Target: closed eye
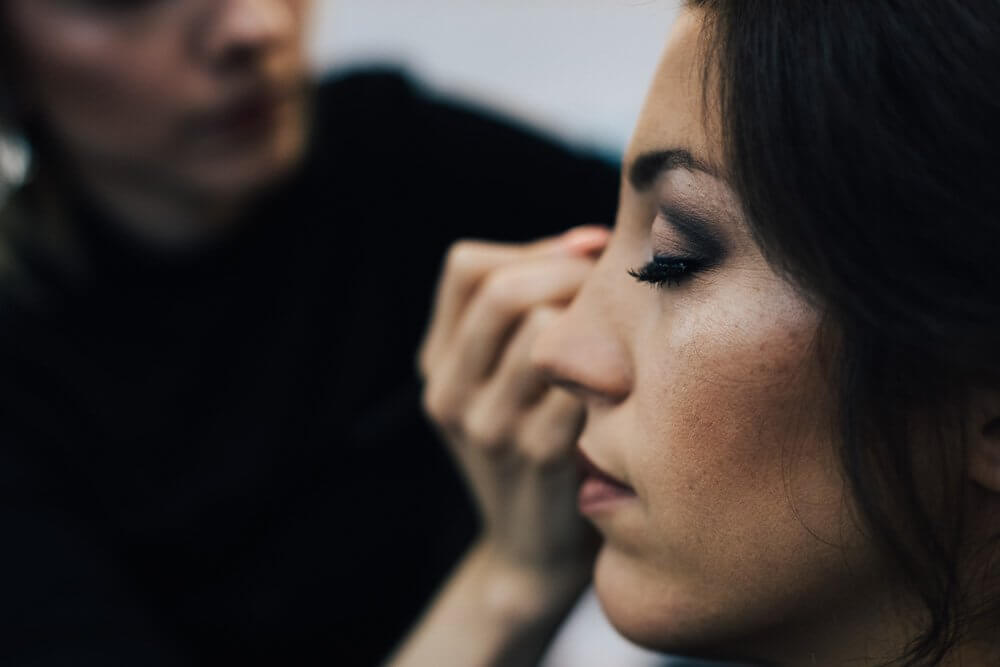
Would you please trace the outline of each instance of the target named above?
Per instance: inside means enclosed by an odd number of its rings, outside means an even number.
[[[691,257],[665,256],[661,255],[655,257],[649,262],[643,266],[630,270],[628,274],[640,282],[650,284],[660,288],[676,287],[705,267],[707,263],[703,260]]]

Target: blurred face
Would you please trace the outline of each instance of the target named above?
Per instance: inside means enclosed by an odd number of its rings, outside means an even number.
[[[275,179],[297,160],[304,144],[304,122],[302,29],[307,0],[5,0],[2,10],[16,44],[18,101],[29,117],[39,120],[74,168],[88,172],[106,170],[200,195],[238,196]]]
[[[612,242],[570,309],[543,334],[534,352],[538,364],[587,403],[587,421],[579,446],[592,467],[581,488],[580,507],[605,537],[596,568],[596,589],[610,619],[623,634],[644,645],[668,651],[774,661],[784,664],[834,664],[833,656],[855,657],[893,650],[883,607],[889,588],[874,555],[855,527],[836,459],[832,398],[823,379],[817,338],[819,316],[765,261],[746,228],[738,201],[725,181],[720,137],[703,122],[702,64],[698,59],[702,18],[687,10],[675,26],[626,157],[620,209]]]

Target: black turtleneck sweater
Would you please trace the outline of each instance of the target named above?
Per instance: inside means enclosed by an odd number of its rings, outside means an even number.
[[[604,162],[577,155],[521,129],[421,95],[400,76],[368,72],[318,87],[310,154],[290,183],[260,201],[232,235],[194,253],[157,252],[121,237],[103,217],[82,203],[72,207],[70,221],[86,258],[85,278],[60,266],[60,258],[4,229],[0,242],[16,260],[0,286],[0,664],[34,666],[133,665],[368,665],[378,663],[400,638],[475,531],[475,519],[459,478],[419,410],[419,386],[412,367],[442,255],[451,240],[466,236],[523,241],[585,222],[612,221],[618,173]],[[22,218],[40,209],[30,186],[12,202]]]

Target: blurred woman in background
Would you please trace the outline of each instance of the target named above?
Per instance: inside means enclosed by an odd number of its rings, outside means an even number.
[[[607,615],[620,631],[640,644],[669,652],[778,665],[999,665],[1000,647],[1000,279],[995,256],[1000,244],[1000,5],[963,0],[816,2],[691,0],[674,27],[628,152],[615,233],[575,300],[561,315],[531,301],[531,285],[510,278],[538,249],[456,245],[464,270],[444,272],[435,320],[423,349],[426,408],[446,432],[479,498],[487,529],[400,653],[396,664],[479,664],[529,665],[568,585],[591,564],[592,551],[568,513],[575,449],[543,437],[512,447],[504,435],[532,418],[512,407],[500,421],[476,408],[493,389],[474,376],[476,358],[512,368],[515,359],[534,359],[534,374],[521,367],[516,406],[532,405],[533,387],[547,379],[586,403],[586,424],[578,443],[584,470],[578,505],[604,537],[596,559],[596,589]],[[514,289],[506,319],[481,317],[497,283]],[[477,326],[489,349],[464,345]]]
[[[308,80],[301,49],[306,0],[6,0],[0,7],[3,128],[26,136],[35,157],[31,179],[0,211],[0,528],[5,544],[0,561],[0,663],[40,665],[373,664],[391,647],[474,531],[474,517],[460,483],[422,420],[412,357],[430,305],[428,296],[440,258],[451,239],[470,234],[514,240],[613,215],[617,171],[506,124],[427,98],[397,74],[370,72],[319,85]],[[552,303],[563,303],[593,265],[587,252],[605,233],[586,229],[563,239],[550,270],[563,281]],[[540,416],[578,423],[579,402],[565,398]]]

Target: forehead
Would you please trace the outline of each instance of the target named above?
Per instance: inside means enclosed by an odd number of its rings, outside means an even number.
[[[702,30],[704,19],[702,10],[684,8],[681,12],[671,31],[626,155],[626,162],[630,163],[636,156],[649,151],[683,148],[711,163],[721,164],[721,153],[718,136],[711,136],[706,124],[704,89],[704,64]]]

